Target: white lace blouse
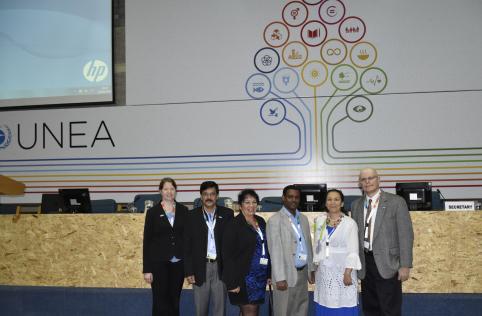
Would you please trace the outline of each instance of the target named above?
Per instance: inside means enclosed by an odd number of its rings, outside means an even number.
[[[316,284],[314,296],[317,303],[324,306],[332,308],[357,306],[357,283],[356,270],[362,269],[358,251],[358,230],[356,222],[348,216],[344,216],[340,223],[330,237],[326,229],[326,222],[327,214],[322,214],[315,219],[314,230],[314,263],[317,267],[315,276]],[[353,284],[349,286],[345,286],[343,282],[343,275],[346,268],[352,268],[352,280]],[[326,244],[327,238],[329,242],[328,247]]]

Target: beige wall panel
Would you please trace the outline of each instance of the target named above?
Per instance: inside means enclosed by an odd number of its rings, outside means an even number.
[[[0,284],[19,285],[93,287],[111,287],[134,288],[147,287],[142,280],[142,239],[144,219],[143,214],[77,214],[75,215],[22,215],[18,222],[12,223],[12,216],[6,215],[0,216]],[[414,256],[414,266],[410,280],[404,283],[404,291],[415,293],[482,293],[482,258],[481,247],[482,225],[482,212],[411,212],[415,233]],[[311,223],[317,214],[310,213],[309,217]],[[265,217],[269,217],[270,213],[259,213]]]
[[[0,216],[0,256],[5,259],[0,264],[0,283],[4,284],[27,285],[42,285],[88,287],[143,287],[142,270],[142,238],[144,217],[140,215],[122,214],[115,215],[101,214],[77,215],[22,215],[17,223],[13,223],[11,216]]]

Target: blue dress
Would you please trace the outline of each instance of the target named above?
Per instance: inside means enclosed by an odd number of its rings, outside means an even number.
[[[258,234],[257,234],[255,251],[252,258],[249,272],[248,273],[245,278],[245,284],[247,299],[247,303],[262,304],[264,301],[266,289],[266,283],[268,276],[268,265],[264,265],[259,262],[262,257],[262,246],[263,242]],[[265,245],[266,243],[266,233],[261,229],[263,236]]]
[[[247,223],[242,213],[235,217],[225,231],[223,243],[223,257],[224,263],[223,276],[223,280],[228,290],[239,287],[238,293],[228,291],[229,300],[233,305],[262,304],[264,301],[266,293],[266,283],[269,277],[270,270],[268,246],[266,238],[266,224],[263,218],[255,215],[259,225],[259,229],[254,229],[251,225]],[[265,252],[263,257],[263,247]]]

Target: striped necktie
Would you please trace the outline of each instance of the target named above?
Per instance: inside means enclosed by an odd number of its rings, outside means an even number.
[[[365,224],[365,237],[364,241],[368,243],[368,249],[369,251],[371,247],[370,243],[371,235],[371,226],[372,220],[370,217],[372,209],[372,199],[369,199],[367,207],[366,217]]]

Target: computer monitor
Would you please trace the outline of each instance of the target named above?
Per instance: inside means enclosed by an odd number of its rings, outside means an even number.
[[[324,208],[324,203],[327,192],[327,184],[294,184],[299,189],[301,194],[300,197],[300,201],[299,210],[305,212],[321,212]]]
[[[91,213],[91,202],[88,188],[73,188],[71,189],[59,189],[59,196],[60,194],[62,213]]]
[[[48,213],[57,213],[62,212],[62,204],[61,199],[59,194],[53,193],[44,193],[43,195],[42,193],[41,206],[41,213],[45,214]]]
[[[408,206],[409,210],[432,210],[432,186],[431,182],[405,182],[403,183],[396,183],[396,194],[402,197],[406,202]]]

